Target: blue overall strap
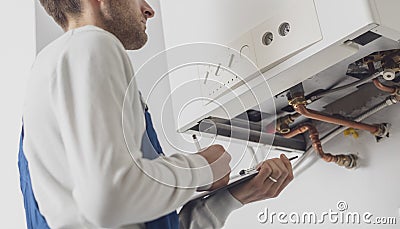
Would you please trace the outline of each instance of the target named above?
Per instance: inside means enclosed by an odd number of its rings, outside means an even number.
[[[146,229],[179,229],[179,220],[178,215],[176,211],[173,212],[167,215],[161,217],[155,220],[148,222],[145,223],[146,227]],[[147,109],[145,109],[146,131],[152,145],[157,152],[158,154],[163,155],[162,149],[158,140],[157,135],[154,129],[152,122],[151,116]]]
[[[24,154],[23,148],[24,132],[24,128],[22,125],[22,131],[21,131],[19,151],[18,160],[18,164],[20,176],[20,187],[23,195],[25,211],[26,216],[27,228],[30,229],[50,229],[44,217],[40,212],[33,192],[32,187],[29,169],[27,160]]]

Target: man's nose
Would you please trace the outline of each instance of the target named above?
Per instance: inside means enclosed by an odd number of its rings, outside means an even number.
[[[145,1],[143,1],[144,3],[142,9],[143,14],[145,15],[146,19],[154,17],[155,13],[155,12],[149,4]]]

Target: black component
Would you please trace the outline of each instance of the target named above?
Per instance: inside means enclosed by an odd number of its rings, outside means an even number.
[[[294,108],[292,106],[288,105],[284,107],[280,110],[290,113],[291,113],[295,112]]]
[[[400,72],[396,72],[396,78],[393,80],[391,80],[395,83],[400,83]]]
[[[356,72],[354,71],[349,71],[345,74],[347,75],[361,80],[362,79],[366,78],[370,76],[371,76],[371,75],[368,70],[364,71],[360,71]]]
[[[288,94],[287,92],[287,96],[288,100],[291,100],[298,97],[304,96],[304,89],[302,83],[300,83],[296,85],[289,89]]]
[[[240,114],[233,119],[238,119],[256,123],[261,121],[265,119],[273,119],[275,118],[274,114],[271,114],[263,112],[257,111],[259,110],[250,109],[245,112]]]
[[[369,31],[365,33],[352,40],[354,42],[363,46],[364,46],[377,39],[381,37],[381,35],[375,33],[370,31]]]
[[[248,118],[248,120],[252,122],[260,122],[262,120],[262,116],[260,111],[254,110],[250,109],[252,110],[248,110],[246,111]]]
[[[281,148],[304,151],[306,150],[307,145],[303,135],[300,135],[293,138],[287,139],[282,136],[264,132],[262,126],[258,123],[249,122],[244,120],[239,119],[235,119],[229,120],[218,118],[213,118],[211,117],[202,121],[202,130],[200,130],[199,125],[193,126],[190,130],[196,131],[200,131],[215,135],[247,141],[270,145]],[[209,125],[209,128],[206,126]]]

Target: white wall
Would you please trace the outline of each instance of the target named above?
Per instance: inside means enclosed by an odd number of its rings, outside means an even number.
[[[36,36],[36,53],[39,53],[45,46],[58,37],[63,34],[63,31],[55,22],[45,11],[38,0],[35,0],[35,12],[36,12],[35,16],[36,24],[35,22]]]
[[[0,162],[0,179],[2,183],[1,187],[0,206],[1,224],[3,228],[24,228],[25,221],[22,196],[19,186],[19,178],[17,164],[17,160],[23,98],[25,90],[25,81],[34,57],[35,50],[34,29],[34,5],[33,1],[3,1],[1,5],[0,14],[0,26],[1,30],[0,47],[0,103],[2,108],[1,112],[0,127],[0,151],[2,155]]]

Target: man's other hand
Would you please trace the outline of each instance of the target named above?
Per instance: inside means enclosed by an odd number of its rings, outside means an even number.
[[[231,170],[229,163],[230,163],[231,159],[231,155],[226,152],[223,146],[219,145],[211,145],[211,146],[199,152],[198,154],[204,157],[208,162],[211,168],[213,175],[213,181],[214,181],[208,190],[214,190],[223,186],[227,185],[229,181],[229,177]],[[200,190],[203,191],[205,190]]]
[[[256,176],[247,182],[237,187],[232,188],[229,190],[233,196],[243,204],[245,204],[253,202],[277,197],[281,192],[294,178],[293,173],[292,166],[290,162],[286,156],[283,153],[280,158],[276,158],[264,161],[258,165],[257,169],[259,172]]]

